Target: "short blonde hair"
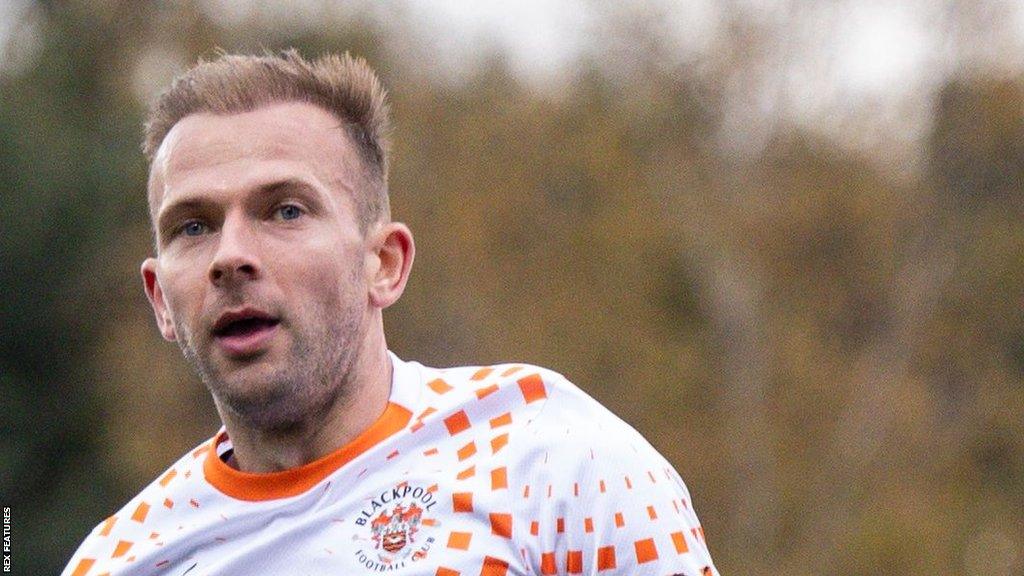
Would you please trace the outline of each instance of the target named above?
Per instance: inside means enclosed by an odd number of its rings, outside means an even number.
[[[364,191],[353,198],[363,232],[373,222],[390,218],[387,185],[389,162],[390,111],[386,93],[375,73],[363,58],[331,54],[309,62],[291,48],[278,54],[267,53],[261,56],[224,54],[209,62],[202,61],[174,79],[169,89],[160,95],[151,108],[145,126],[143,150],[150,163],[170,130],[180,120],[194,113],[230,114],[250,111],[277,102],[305,102],[319,106],[339,119],[358,153],[364,167]]]

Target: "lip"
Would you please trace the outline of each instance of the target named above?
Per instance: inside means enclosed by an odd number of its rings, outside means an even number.
[[[252,356],[261,352],[267,347],[279,328],[279,319],[261,310],[249,307],[226,312],[219,317],[212,329],[214,340],[228,357],[245,357]],[[241,333],[231,334],[224,333],[225,329],[235,322],[245,320],[262,320],[268,323],[253,327]]]

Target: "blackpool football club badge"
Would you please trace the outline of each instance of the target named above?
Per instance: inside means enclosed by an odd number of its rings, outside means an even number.
[[[361,543],[356,552],[357,559],[362,566],[373,571],[388,571],[402,568],[408,563],[425,559],[435,541],[432,531],[438,522],[429,514],[438,502],[434,492],[424,487],[403,483],[376,494],[360,512],[355,521],[358,531],[352,539]]]

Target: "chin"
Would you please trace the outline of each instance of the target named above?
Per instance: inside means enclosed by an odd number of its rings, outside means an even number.
[[[231,414],[247,427],[273,433],[285,433],[299,429],[315,414],[330,407],[330,398],[321,398],[324,392],[295,385],[298,380],[278,374],[257,373],[237,374],[210,387],[219,406],[228,409]]]
[[[298,397],[293,393],[277,389],[255,391],[251,390],[237,391],[222,391],[218,396],[218,404],[226,408],[247,427],[268,432],[282,433],[297,429],[308,419],[309,410],[305,405],[304,398]]]

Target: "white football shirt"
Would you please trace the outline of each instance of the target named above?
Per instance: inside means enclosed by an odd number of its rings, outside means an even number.
[[[439,369],[404,362],[392,355],[394,370],[390,403],[378,420],[351,443],[317,461],[287,471],[265,474],[242,473],[224,462],[232,445],[224,430],[174,464],[128,504],[90,532],[63,572],[63,576],[337,575],[390,574],[434,576],[482,576],[602,574],[717,576],[687,489],[675,470],[641,435],[557,373],[525,364]]]

